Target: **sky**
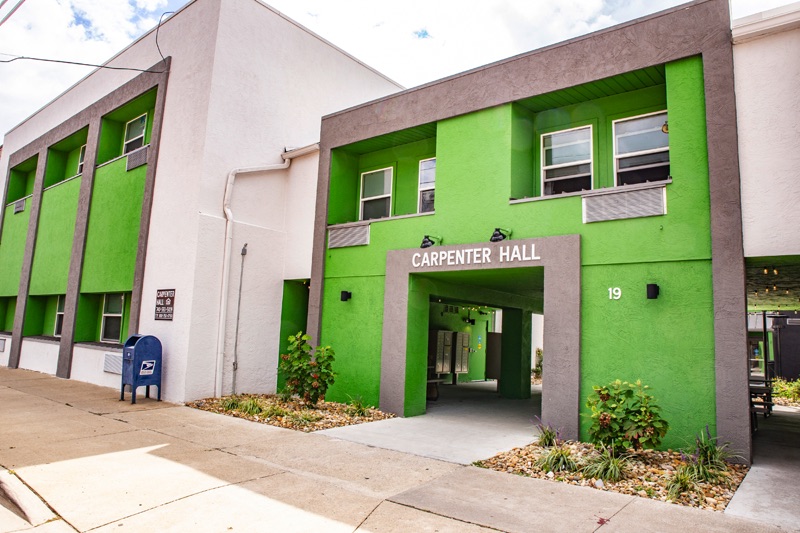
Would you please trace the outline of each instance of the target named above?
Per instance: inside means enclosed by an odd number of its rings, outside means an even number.
[[[270,0],[270,5],[405,87],[412,87],[498,60],[617,24],[683,3],[679,0],[486,0],[470,2],[463,0]],[[0,27],[0,133],[7,132],[90,72],[92,68],[63,64],[11,59],[22,56],[100,64],[155,26],[163,13],[180,9],[188,0],[27,0]],[[787,0],[730,0],[733,19],[792,3]],[[8,0],[0,10],[0,20],[10,12],[19,0]]]

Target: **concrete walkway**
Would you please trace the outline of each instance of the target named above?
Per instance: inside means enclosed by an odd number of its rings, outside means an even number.
[[[787,531],[765,523],[638,498],[510,475],[365,445],[318,434],[304,434],[145,399],[136,405],[117,401],[117,391],[0,366],[0,464],[5,470],[0,478],[5,497],[0,499],[0,531],[72,532],[77,531],[190,531],[194,532],[259,531],[330,531],[334,532],[435,531],[469,532],[488,531],[675,531],[688,529],[716,532]]]
[[[527,445],[539,435],[536,426],[541,410],[541,385],[532,387],[532,398],[525,400],[502,399],[496,391],[497,383],[493,381],[439,386],[440,394],[438,401],[428,402],[427,415],[407,418],[397,418],[372,423],[325,430],[318,433],[345,440],[461,464],[470,464],[478,460],[490,457],[500,452]]]

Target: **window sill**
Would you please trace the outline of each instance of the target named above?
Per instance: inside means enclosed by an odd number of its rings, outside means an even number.
[[[609,187],[601,189],[574,192],[560,194],[517,199],[510,199],[509,204],[517,204],[541,201],[571,197],[587,197],[607,195],[630,191],[650,189],[663,187],[672,183],[672,178],[664,180],[640,184]]]
[[[101,348],[105,350],[117,350],[121,351],[123,349],[123,345],[118,343],[114,343],[95,341],[82,341],[78,342],[74,342],[75,346],[87,347],[94,348]]]
[[[60,344],[60,337],[41,335],[34,335],[30,336],[24,336],[22,341],[34,341],[38,342],[42,341],[51,344]]]
[[[419,213],[379,218],[345,223],[327,225],[328,229],[334,228],[335,229],[360,226],[387,221],[392,221],[396,220],[421,217],[434,215],[436,211],[431,211],[433,212]]]

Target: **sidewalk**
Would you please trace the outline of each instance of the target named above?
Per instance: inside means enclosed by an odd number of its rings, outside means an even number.
[[[327,532],[442,531],[565,531],[577,532],[674,531],[767,532],[787,530],[750,520],[628,496],[520,477],[379,448],[320,435],[299,433],[142,398],[137,405],[118,401],[116,391],[36,373],[0,367],[0,466],[9,471],[0,476],[0,485],[27,511],[33,525],[6,507],[14,507],[0,497],[0,531],[34,530],[38,532],[111,531],[323,531]]]

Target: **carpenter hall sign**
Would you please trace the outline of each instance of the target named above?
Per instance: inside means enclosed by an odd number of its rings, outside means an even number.
[[[499,263],[522,263],[541,260],[536,254],[535,244],[528,244],[512,244],[502,245],[497,248],[480,247],[452,250],[433,249],[414,253],[411,259],[412,268],[454,266]]]

